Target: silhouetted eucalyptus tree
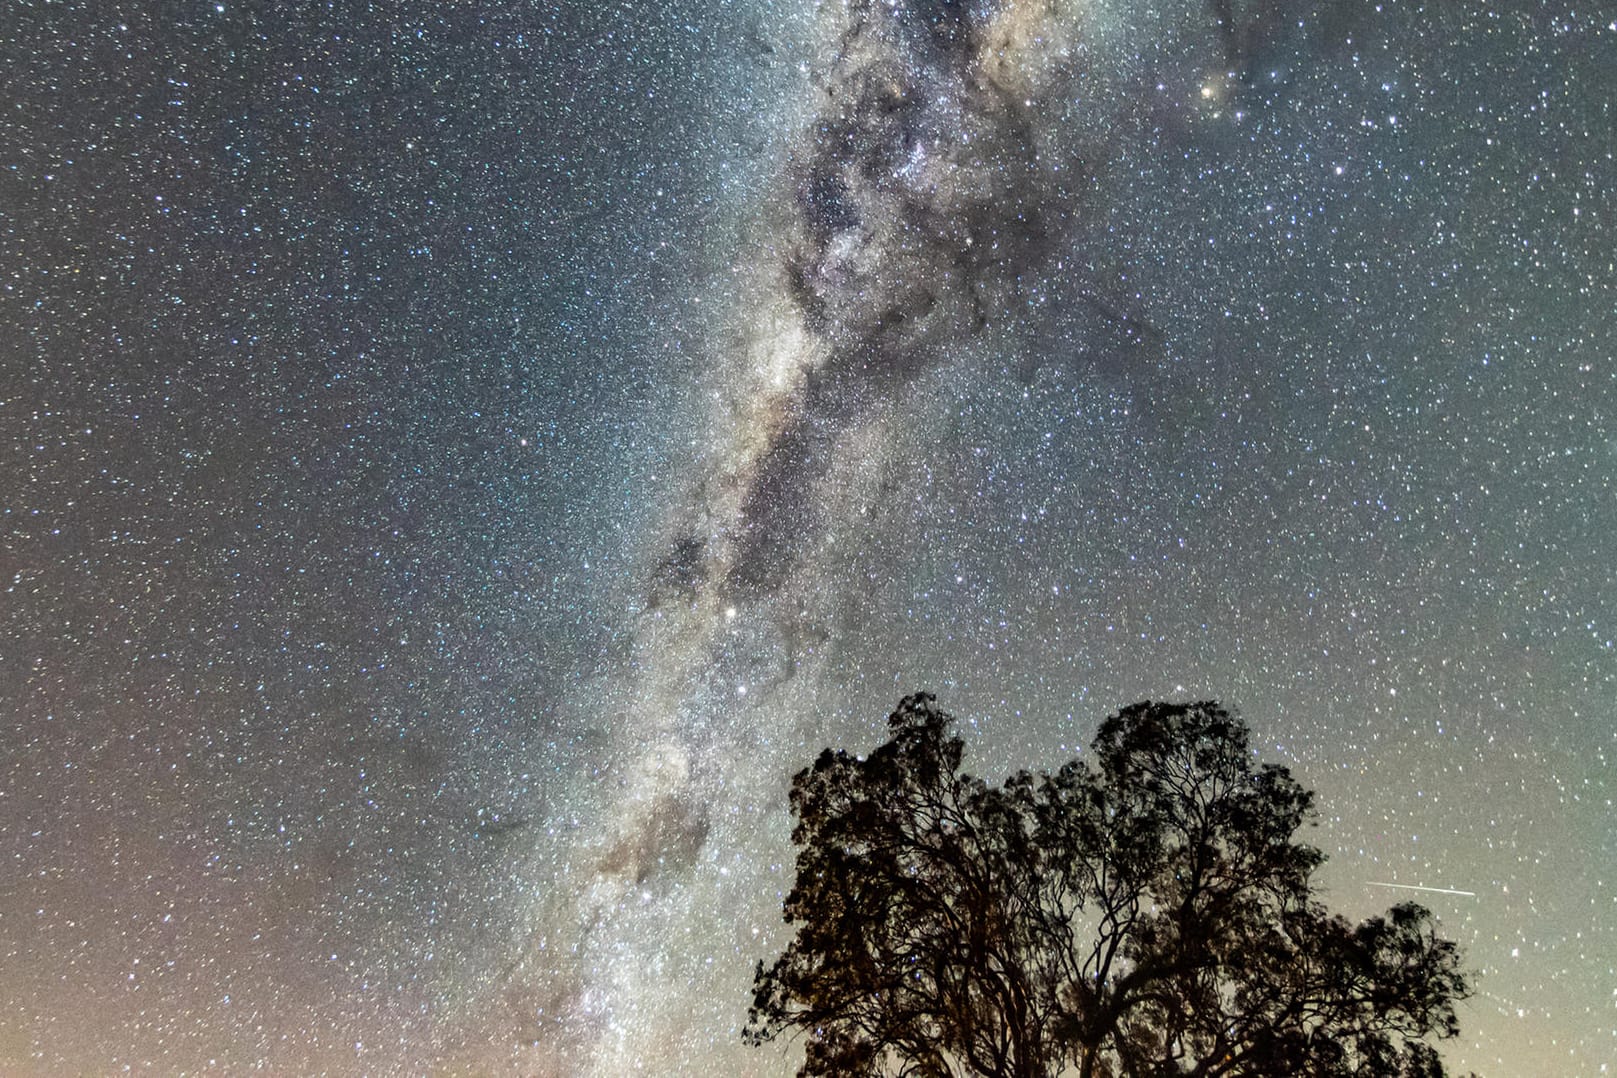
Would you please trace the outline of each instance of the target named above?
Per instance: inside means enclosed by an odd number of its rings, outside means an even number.
[[[1053,774],[1016,773],[998,788],[959,772],[963,747],[929,694],[906,697],[889,719],[891,739],[864,759],[827,750],[792,782],[798,875],[783,912],[798,934],[770,968],[759,963],[745,1037],[757,1044],[790,1030],[802,1035],[807,1053],[800,1075],[1150,1076],[1441,1076],[1445,1070],[1425,1037],[1457,1033],[1453,1003],[1468,994],[1455,944],[1436,935],[1430,913],[1410,903],[1355,926],[1326,912],[1309,883],[1324,855],[1292,838],[1311,813],[1312,797],[1281,766],[1254,766],[1245,725],[1215,703],[1134,705],[1105,720],[1095,740],[1092,766],[1075,759]]]

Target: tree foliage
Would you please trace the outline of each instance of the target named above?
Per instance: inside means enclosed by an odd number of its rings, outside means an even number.
[[[1105,720],[1094,741],[1092,763],[1073,760],[1052,774],[1016,773],[997,787],[960,772],[963,746],[931,695],[907,697],[889,719],[890,739],[864,759],[828,749],[791,784],[798,872],[783,913],[797,934],[771,967],[759,963],[745,1037],[756,1044],[793,1031],[805,1042],[804,1075],[961,1075],[1150,1078],[1189,1075],[1441,1076],[1445,1070],[1427,1039],[1457,1033],[1454,1003],[1468,994],[1455,944],[1438,936],[1428,910],[1407,903],[1356,926],[1326,911],[1309,882],[1324,855],[1293,837],[1312,812],[1312,796],[1281,766],[1254,764],[1245,724],[1215,703],[1139,703]]]

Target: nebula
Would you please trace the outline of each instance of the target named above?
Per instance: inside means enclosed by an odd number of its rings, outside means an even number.
[[[1078,214],[1085,164],[1041,137],[1038,114],[1072,79],[1071,53],[1058,9],[1049,3],[860,2],[849,6],[830,69],[817,83],[818,110],[791,161],[757,243],[763,295],[751,297],[743,316],[754,320],[739,361],[719,364],[729,383],[726,405],[714,422],[719,447],[673,516],[673,535],[652,571],[636,638],[637,706],[670,731],[678,730],[693,687],[716,659],[718,633],[791,585],[824,525],[819,512],[826,484],[836,484],[836,451],[903,387],[954,347],[1009,317]],[[662,806],[628,828],[665,829],[669,796],[680,797],[688,753],[664,740],[642,758],[646,773],[675,788],[630,798]],[[615,856],[602,870],[639,877],[646,867]],[[658,849],[626,836],[615,849]],[[789,620],[776,627],[784,638],[802,629]],[[701,831],[694,807],[682,829]],[[794,662],[789,655],[775,676],[789,677]]]
[[[713,800],[748,764],[711,750],[735,738],[725,719],[812,666],[813,643],[827,631],[816,619],[812,563],[832,521],[858,515],[857,447],[887,437],[879,417],[909,384],[971,340],[1013,321],[1084,208],[1088,163],[1040,127],[1051,103],[1069,92],[1076,74],[1070,15],[1052,3],[859,2],[845,7],[830,63],[814,84],[815,110],[769,200],[760,208],[751,251],[752,282],[734,315],[736,346],[712,362],[718,405],[711,420],[711,445],[684,496],[673,504],[636,618],[613,733],[622,767],[607,834],[594,847],[577,921],[596,952],[611,951],[627,896],[691,865],[712,829]],[[576,1012],[625,986],[592,982],[585,960],[574,991]]]

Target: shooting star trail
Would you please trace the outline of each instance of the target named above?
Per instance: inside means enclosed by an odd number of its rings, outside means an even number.
[[[1367,885],[1386,888],[1431,893],[1477,898],[1476,892],[1456,889],[1410,885],[1386,882],[1367,881]]]

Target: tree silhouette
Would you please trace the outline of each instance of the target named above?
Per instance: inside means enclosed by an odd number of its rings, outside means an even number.
[[[1312,812],[1312,797],[1281,766],[1254,765],[1245,724],[1215,703],[1139,703],[1104,721],[1093,743],[1093,765],[1074,759],[1053,774],[1016,773],[997,787],[960,772],[963,745],[931,695],[908,696],[889,718],[890,739],[864,759],[828,749],[791,784],[798,875],[783,910],[797,935],[771,967],[759,963],[745,1038],[754,1045],[793,1031],[805,1041],[804,1075],[959,1075],[1160,1078],[1185,1075],[1442,1076],[1445,1069],[1426,1037],[1457,1034],[1454,1003],[1469,994],[1455,944],[1438,936],[1429,911],[1410,903],[1353,926],[1315,899],[1310,877],[1325,857],[1292,837]]]

